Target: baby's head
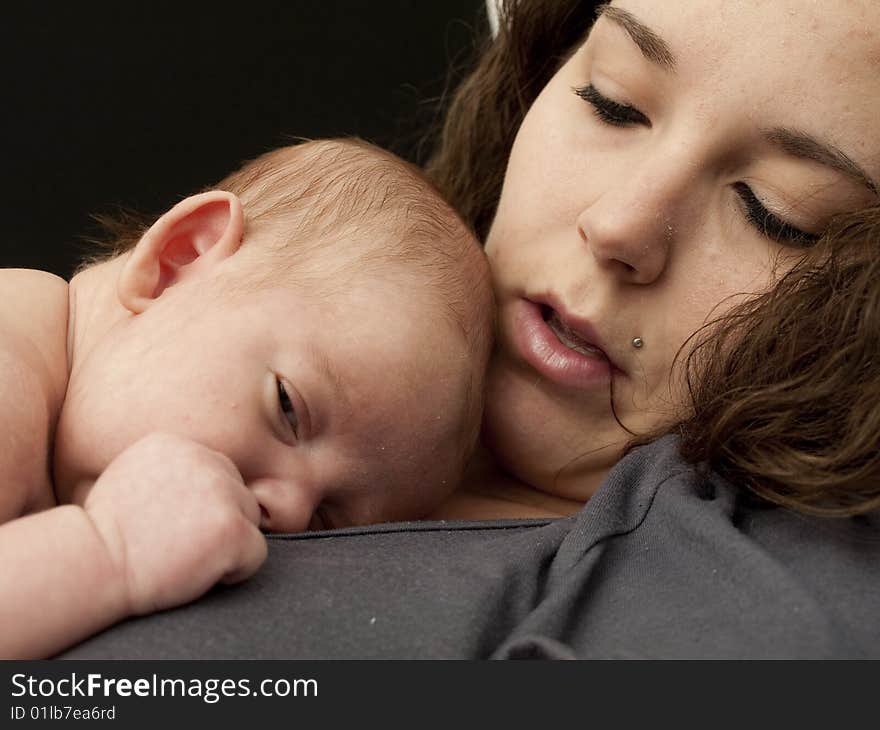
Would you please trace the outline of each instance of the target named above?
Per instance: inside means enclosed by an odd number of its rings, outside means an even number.
[[[167,431],[191,438],[229,456],[261,503],[264,529],[281,532],[424,516],[454,488],[477,438],[494,309],[486,261],[473,236],[417,169],[388,153],[358,141],[319,141],[273,151],[244,166],[212,190],[183,200],[138,237],[133,248],[78,275],[85,278],[104,268],[114,277],[121,316],[86,352],[73,348],[69,386],[57,430],[54,455],[55,485],[60,501],[75,499],[78,486],[93,481],[120,452],[150,431]]]

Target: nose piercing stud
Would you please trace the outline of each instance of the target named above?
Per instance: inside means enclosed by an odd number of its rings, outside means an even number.
[[[643,342],[642,338],[638,337],[637,337],[633,339],[631,344],[634,348],[638,349],[642,348],[644,343]]]

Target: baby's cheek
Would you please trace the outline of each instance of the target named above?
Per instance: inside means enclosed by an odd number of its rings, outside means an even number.
[[[433,443],[425,445],[424,449],[428,456],[426,460],[426,475],[434,488],[441,496],[445,496],[455,488],[463,472],[466,458],[471,452],[471,442],[475,440],[479,424],[472,424],[462,419],[456,419],[445,432],[436,436]]]

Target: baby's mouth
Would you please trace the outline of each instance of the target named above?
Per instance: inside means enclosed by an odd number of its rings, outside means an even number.
[[[542,304],[541,309],[542,316],[544,320],[560,341],[568,348],[583,355],[593,357],[598,357],[608,360],[607,355],[600,349],[587,342],[576,333],[569,328],[560,318],[557,312],[553,308]]]

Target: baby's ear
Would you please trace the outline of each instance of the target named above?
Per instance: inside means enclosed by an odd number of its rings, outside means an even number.
[[[223,191],[211,191],[189,197],[177,204],[154,223],[133,249],[120,274],[117,287],[120,303],[136,315],[147,309],[168,287],[185,278],[203,273],[238,250],[243,235],[244,219],[241,202],[236,195]]]

